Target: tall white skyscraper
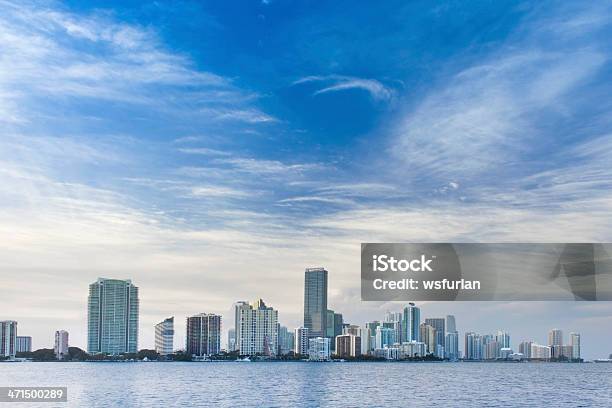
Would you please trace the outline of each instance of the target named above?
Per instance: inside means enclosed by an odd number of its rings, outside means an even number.
[[[16,353],[17,339],[17,321],[7,320],[5,321],[0,321],[0,356],[5,357],[14,358]]]
[[[499,331],[498,331],[495,337],[495,341],[499,344],[499,348],[510,348],[510,334],[507,332],[501,330]]]
[[[579,333],[570,333],[570,345],[572,349],[571,358],[575,360],[580,359],[581,357],[581,349],[580,342],[581,338]]]
[[[276,355],[278,348],[278,311],[266,305],[263,300],[260,299],[252,305],[242,305],[238,306],[238,319],[237,341],[238,349],[241,355],[253,355],[257,354],[270,355]]]
[[[457,331],[455,317],[454,315],[447,315],[446,318],[446,331],[450,333],[455,332]]]
[[[163,356],[168,355],[173,353],[174,322],[174,317],[170,317],[155,325],[155,351]]]
[[[130,280],[122,280],[100,278],[89,286],[88,309],[88,352],[92,354],[100,353],[109,354],[136,353],[138,349],[139,304],[138,289]]]
[[[300,327],[295,329],[294,334],[294,353],[297,354],[304,355],[308,354],[309,346],[309,339],[310,335],[309,333],[309,329],[304,327]]]
[[[420,335],[419,331],[420,323],[420,309],[416,307],[414,303],[409,303],[409,306],[404,307],[403,316],[403,322],[404,338],[402,338],[402,341],[410,342],[411,341],[420,341]]]
[[[559,346],[563,345],[563,334],[562,330],[558,329],[551,329],[548,335],[548,345],[551,346]]]
[[[445,357],[452,361],[459,359],[459,352],[458,348],[459,340],[458,331],[454,331],[452,332],[448,332],[445,337]]]
[[[246,301],[238,301],[233,304],[234,314],[234,325],[233,342],[228,340],[228,345],[229,351],[237,351],[239,347],[238,343],[238,339],[240,336],[240,318],[239,314],[241,306],[247,306],[250,304]]]
[[[55,332],[54,351],[55,355],[58,360],[61,360],[68,357],[69,341],[69,333],[64,330],[60,330]]]

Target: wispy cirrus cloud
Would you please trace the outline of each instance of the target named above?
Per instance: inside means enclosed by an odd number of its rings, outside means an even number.
[[[386,101],[391,99],[394,95],[394,91],[377,80],[373,79],[367,79],[349,76],[337,75],[327,75],[325,76],[307,76],[294,81],[292,85],[297,85],[307,83],[323,83],[323,86],[314,92],[313,95],[318,95],[352,89],[359,89],[368,92],[373,99],[381,101]]]
[[[230,79],[205,70],[198,69],[189,56],[168,50],[154,30],[148,27],[117,21],[109,12],[99,11],[86,15],[78,15],[53,7],[33,3],[2,0],[0,18],[0,41],[4,44],[0,64],[0,118],[6,122],[21,123],[32,119],[34,115],[53,115],[53,106],[37,103],[41,98],[62,98],[64,104],[85,100],[105,100],[123,104],[134,104],[183,115],[187,114],[198,115],[209,112],[220,120],[236,120],[253,124],[276,121],[253,105],[258,96],[234,85]]]

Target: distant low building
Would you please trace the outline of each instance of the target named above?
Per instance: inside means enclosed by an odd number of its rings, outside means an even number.
[[[537,344],[532,342],[531,347],[531,359],[540,360],[548,360],[552,357],[551,348],[550,346],[546,346]]]
[[[69,333],[64,330],[60,330],[55,332],[54,351],[55,355],[58,360],[61,360],[68,356],[69,350]]]
[[[401,357],[401,351],[399,346],[395,346],[389,347],[386,346],[382,348],[376,348],[373,353],[375,357],[383,358],[387,360],[399,360]]]
[[[509,355],[509,359],[515,361],[520,361],[524,359],[526,359],[525,358],[524,354],[519,352],[520,353],[513,353]]]
[[[427,348],[425,342],[415,341],[405,342],[401,343],[400,347],[400,358],[405,358],[424,357],[427,353]]]
[[[308,355],[310,361],[330,361],[330,338],[321,337],[309,338],[309,344]]]
[[[499,358],[506,360],[510,359],[510,356],[515,353],[514,352],[511,348],[507,347],[502,347],[500,350],[500,354]]]
[[[30,336],[16,336],[16,353],[31,352],[32,350],[32,337]]]

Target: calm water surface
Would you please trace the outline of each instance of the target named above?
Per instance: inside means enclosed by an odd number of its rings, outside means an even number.
[[[163,407],[184,406],[257,407],[315,406],[338,407],[356,406],[429,407],[435,406],[454,407],[612,407],[612,364],[580,364],[428,363],[240,363],[230,362],[207,363],[0,363],[0,386],[68,386],[68,402],[55,405],[62,407]],[[0,404],[0,406],[37,406],[49,408],[55,404]]]

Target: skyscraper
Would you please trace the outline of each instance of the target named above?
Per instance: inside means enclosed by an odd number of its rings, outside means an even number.
[[[409,306],[404,307],[403,320],[403,330],[405,330],[405,337],[401,340],[406,342],[415,341],[419,341],[420,309],[416,307],[414,303],[409,303]]]
[[[111,354],[136,353],[138,348],[139,307],[138,288],[129,280],[121,280],[100,278],[89,286],[88,309],[88,352],[93,354],[98,353]]]
[[[385,323],[390,323],[395,332],[395,341],[399,343],[403,342],[404,334],[402,321],[403,319],[403,314],[400,312],[388,312],[385,316]]]
[[[235,328],[230,328],[228,331],[228,351],[232,351],[236,350],[236,333]]]
[[[294,334],[295,343],[294,344],[294,350],[295,354],[306,355],[309,351],[309,329],[304,327],[300,327],[295,329]]]
[[[186,352],[188,355],[201,357],[219,354],[220,350],[221,330],[221,316],[214,314],[201,313],[187,318],[186,325]]]
[[[563,345],[563,334],[562,330],[558,329],[551,329],[548,335],[548,346],[559,346]]]
[[[32,350],[32,337],[30,336],[17,336],[16,339],[16,353],[27,352],[31,352]]]
[[[464,358],[468,360],[481,360],[483,357],[483,340],[481,336],[473,332],[466,332],[465,335],[465,339]]]
[[[260,299],[252,305],[242,305],[238,306],[237,344],[240,355],[252,355],[259,354],[271,356],[276,354],[278,350],[277,342],[278,340],[278,312],[271,307],[265,306],[267,305]]]
[[[278,354],[285,355],[292,351],[294,347],[293,343],[294,341],[294,336],[293,332],[289,331],[288,328],[279,324],[278,327]]]
[[[306,268],[305,273],[304,298],[304,327],[309,329],[310,337],[325,337],[326,333],[327,294],[328,286],[328,271],[323,268]]]
[[[523,353],[524,358],[528,359],[532,358],[531,351],[531,347],[533,343],[532,341],[524,341],[519,344],[519,353]]]
[[[69,347],[69,333],[64,330],[60,330],[55,332],[54,351],[55,355],[58,360],[61,360],[68,357]]]
[[[5,357],[14,358],[16,353],[17,324],[17,321],[7,320],[5,321],[0,321],[0,357]]]
[[[330,358],[330,338],[317,337],[309,339],[309,345],[308,352],[309,360],[314,361],[328,361]]]
[[[578,333],[572,333],[574,332],[570,333],[570,345],[572,349],[571,358],[571,359],[576,360],[580,359],[581,357],[580,334]]]
[[[435,328],[436,330],[436,336],[435,340],[436,344],[436,347],[433,351],[433,353],[442,358],[444,355],[443,349],[445,345],[445,318],[425,318],[425,323]],[[442,350],[440,354],[438,350],[441,346]]]
[[[499,330],[496,335],[495,339],[499,344],[501,349],[502,348],[510,348],[510,334],[507,332],[500,330]]]
[[[170,317],[155,325],[155,351],[163,356],[168,355],[173,353],[174,322],[174,317]]]
[[[361,337],[356,335],[347,333],[336,337],[336,343],[335,352],[337,356],[344,357],[355,357],[361,355]]]
[[[238,342],[237,340],[240,336],[240,328],[239,319],[240,319],[239,315],[240,307],[249,305],[249,303],[245,301],[238,301],[233,304],[234,312],[234,338],[233,347],[229,343],[228,346],[230,351],[238,351]]]
[[[459,343],[458,331],[453,331],[447,333],[445,337],[445,357],[452,361],[458,360],[460,356],[459,355],[458,345]]]
[[[375,344],[374,349],[381,349],[387,347],[392,347],[397,341],[395,336],[395,332],[394,328],[381,326],[377,326],[375,334]]]
[[[450,333],[455,332],[457,331],[456,324],[455,316],[453,315],[447,315],[446,318],[446,331]]]
[[[420,337],[421,341],[425,343],[427,347],[427,352],[430,354],[437,354],[437,330],[432,326],[426,323],[422,323],[419,328],[420,330]]]

